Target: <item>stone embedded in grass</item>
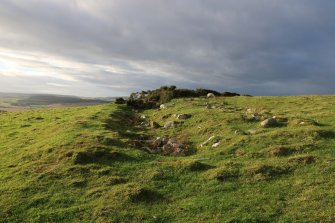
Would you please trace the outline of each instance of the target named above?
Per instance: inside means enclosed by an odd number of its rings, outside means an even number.
[[[266,128],[269,127],[274,127],[278,125],[277,119],[274,117],[270,118],[269,118],[261,122],[261,126]]]
[[[190,118],[190,115],[188,114],[178,114],[176,118],[179,120],[184,120]]]
[[[252,135],[253,135],[257,134],[261,132],[261,130],[255,129],[249,129],[251,130],[247,130],[246,133]]]
[[[19,127],[23,128],[27,127],[31,127],[33,125],[29,124],[23,124]]]
[[[168,121],[170,122],[165,123],[164,128],[168,128],[175,127],[177,123],[178,122],[172,121]]]
[[[214,136],[212,136],[200,145],[202,147],[208,145],[208,143],[215,139],[216,136],[212,135]]]
[[[212,148],[216,148],[220,146],[221,143],[219,142],[215,143],[212,145]]]

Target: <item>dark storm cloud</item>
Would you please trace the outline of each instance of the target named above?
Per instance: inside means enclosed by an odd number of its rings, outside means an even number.
[[[45,86],[53,86],[55,90],[86,94],[82,86],[93,90],[98,95],[127,93],[134,90],[157,87],[161,85],[174,84],[183,87],[208,87],[223,91],[227,90],[255,94],[280,94],[334,93],[335,67],[333,60],[335,52],[335,17],[333,11],[335,4],[330,0],[238,0],[213,1],[207,0],[160,1],[154,0],[129,0],[111,1],[95,0],[77,1],[53,0],[45,1],[37,0],[17,1],[3,0],[0,7],[0,47],[5,53],[0,54],[0,88],[5,82],[7,87],[17,88],[14,80],[11,85],[7,78],[37,79],[35,89]],[[24,59],[19,55],[28,55]],[[38,71],[37,78],[34,70]],[[44,60],[39,62],[41,56]]]

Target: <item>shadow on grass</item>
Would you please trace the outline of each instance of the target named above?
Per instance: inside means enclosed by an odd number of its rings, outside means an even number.
[[[93,151],[89,150],[90,151],[85,151],[77,153],[74,157],[74,164],[87,164],[96,163],[109,165],[112,161],[121,162],[134,160],[135,159],[125,154],[118,152],[113,152],[105,150],[97,150]]]
[[[112,131],[117,132],[120,137],[120,138],[133,140],[137,139],[146,138],[146,137],[143,133],[139,134],[140,130],[141,132],[146,131],[145,128],[136,127],[139,121],[139,117],[137,116],[135,111],[131,108],[124,105],[119,105],[117,110],[112,113],[106,121],[105,126],[106,129]]]

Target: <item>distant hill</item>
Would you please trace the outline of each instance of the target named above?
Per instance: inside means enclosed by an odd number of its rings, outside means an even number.
[[[30,94],[8,93],[0,93],[0,108],[4,109],[7,108],[18,108],[37,107],[60,106],[74,106],[93,105],[104,104],[113,101],[114,99],[113,97],[103,98],[83,98],[75,96],[60,95],[42,94]]]

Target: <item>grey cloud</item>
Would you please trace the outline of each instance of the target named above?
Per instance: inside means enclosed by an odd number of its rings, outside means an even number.
[[[335,20],[333,10],[335,3],[330,0],[315,1],[311,0],[224,0],[186,0],[182,1],[132,0],[113,1],[93,0],[80,1],[52,0],[47,1],[37,0],[3,0],[0,10],[0,48],[36,55],[48,55],[51,61],[54,57],[82,64],[78,67],[61,68],[50,64],[40,64],[38,60],[30,62],[32,68],[41,69],[47,66],[48,70],[73,77],[78,83],[71,89],[60,88],[65,80],[59,80],[59,90],[85,94],[80,86],[85,86],[95,90],[96,95],[117,94],[169,84],[174,84],[181,87],[209,87],[224,91],[238,91],[243,93],[279,95],[288,94],[334,93],[333,84],[335,80],[333,59],[335,52]],[[50,75],[35,83],[36,88],[43,86],[38,82],[52,83]],[[14,89],[18,89],[18,85],[7,83]],[[123,91],[116,86],[124,86]],[[1,81],[0,87],[6,82]]]

